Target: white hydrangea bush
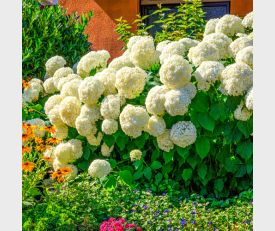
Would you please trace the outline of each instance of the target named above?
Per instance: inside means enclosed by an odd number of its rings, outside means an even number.
[[[56,169],[77,163],[77,167],[88,170],[89,175],[95,178],[106,178],[115,166],[114,162],[128,160],[129,165],[140,163],[144,160],[150,162],[152,157],[152,166],[147,168],[158,169],[173,161],[178,175],[185,168],[190,167],[191,158],[199,158],[204,159],[216,145],[227,144],[228,140],[227,127],[234,123],[244,133],[243,123],[251,120],[253,113],[253,35],[251,31],[253,27],[253,14],[249,13],[244,19],[231,15],[226,15],[219,19],[212,19],[207,22],[203,39],[199,41],[188,38],[183,38],[178,41],[165,41],[155,44],[153,38],[149,36],[134,36],[130,38],[125,52],[108,63],[110,56],[107,51],[92,51],[80,58],[75,73],[71,67],[66,67],[66,62],[60,55],[47,60],[46,69],[49,78],[43,82],[36,80],[30,81],[30,87],[25,89],[23,93],[23,101],[32,102],[38,99],[41,94],[50,95],[44,105],[44,111],[50,122],[56,129],[53,137],[64,140],[53,149],[44,155],[54,157],[53,168]],[[182,159],[186,152],[190,152],[190,157],[186,156],[187,162]],[[163,159],[157,155],[151,156],[156,152],[163,153]],[[77,169],[74,164],[73,173],[71,178],[77,174]],[[215,124],[219,124],[220,131],[216,131]],[[163,174],[168,176],[164,167]],[[145,173],[147,180],[150,174]],[[138,172],[141,167],[136,167]]]

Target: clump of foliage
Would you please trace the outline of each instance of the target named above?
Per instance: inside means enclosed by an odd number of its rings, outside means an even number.
[[[183,4],[183,3],[176,7],[176,11],[174,12],[170,9],[166,7],[162,7],[160,3],[157,8],[152,14],[143,16],[137,15],[137,19],[131,24],[136,24],[137,29],[135,32],[131,32],[132,28],[128,21],[122,18],[116,19],[117,23],[116,28],[116,32],[120,35],[119,40],[123,41],[126,45],[131,36],[136,35],[148,35],[152,29],[158,30],[155,34],[154,38],[156,43],[166,40],[176,41],[184,37],[187,37],[195,39],[202,39],[205,23],[206,23],[204,17],[205,13],[202,8],[202,4],[201,0],[191,0],[193,1],[188,1]],[[151,25],[146,25],[146,21],[151,18],[156,18]]]
[[[42,9],[37,0],[23,0],[22,19],[22,70],[23,78],[25,79],[30,76],[42,79],[45,74],[44,66],[46,61],[51,57],[58,54],[66,58],[68,65],[72,66],[77,62],[79,57],[85,54],[90,49],[90,44],[88,41],[88,35],[83,33],[92,15],[91,12],[77,17],[77,14],[67,15],[65,10],[58,5],[47,6]]]
[[[252,204],[252,191],[247,191],[242,193],[238,196],[224,200],[218,200],[214,198],[205,198],[196,194],[193,194],[186,198],[181,192],[175,190],[157,195],[153,193],[148,189],[139,190],[130,188],[120,181],[117,182],[117,186],[111,190],[105,188],[99,181],[94,181],[86,174],[80,174],[73,182],[69,182],[46,191],[46,195],[45,200],[33,207],[25,208],[23,215],[23,230],[98,230],[101,223],[111,217],[118,218],[124,218],[127,222],[131,222],[145,230],[170,230],[183,229],[192,230],[196,229],[201,230],[211,230],[215,229],[224,230],[252,230],[253,205]]]

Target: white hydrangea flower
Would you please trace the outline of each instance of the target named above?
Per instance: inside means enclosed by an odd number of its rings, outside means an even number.
[[[32,125],[33,127],[33,131],[35,136],[39,137],[43,137],[45,134],[45,129],[44,131],[45,123],[42,119],[38,118],[34,118],[36,119],[27,120],[26,123]]]
[[[114,134],[118,129],[118,122],[116,120],[112,119],[104,119],[102,123],[102,132],[108,135]]]
[[[189,83],[182,88],[181,89],[182,91],[186,91],[188,94],[191,101],[195,96],[197,92],[197,90],[195,86],[190,82],[191,83]]]
[[[28,103],[29,102],[34,102],[38,100],[39,96],[43,93],[44,89],[43,87],[43,83],[40,79],[32,78],[28,83],[28,87],[25,88],[22,97],[24,102]]]
[[[227,58],[228,57],[232,56],[231,52],[230,51],[229,46],[232,42],[232,39],[225,35],[226,34],[220,33],[212,33],[208,35],[207,35],[203,38],[203,42],[204,41],[212,45],[218,50],[219,54],[219,59]]]
[[[50,147],[46,149],[43,153],[43,157],[54,159],[55,159],[54,152],[55,147],[51,146]]]
[[[50,121],[52,125],[59,126],[63,126],[64,124],[63,120],[62,120],[60,115],[59,112],[59,105],[56,105],[48,114],[49,121]]]
[[[122,67],[116,74],[116,80],[115,85],[118,90],[119,94],[125,97],[126,98],[131,99],[135,98],[143,91],[146,81],[147,74],[145,71],[138,67],[133,68],[129,67]]]
[[[238,38],[243,37],[249,36],[247,34],[243,33],[237,33],[236,35]]]
[[[111,61],[108,67],[109,68],[111,68],[117,71],[123,67],[127,67],[126,66],[130,67],[134,67],[133,63],[130,61],[130,57],[127,55],[122,55],[122,56],[115,58]]]
[[[229,14],[225,15],[221,18],[219,20],[216,26],[215,31],[215,32],[219,32],[224,34],[228,36],[232,36],[236,34],[236,33],[240,33],[244,32],[244,28],[242,24],[242,20],[238,16],[232,15],[227,15]]]
[[[188,52],[191,47],[194,47],[198,45],[199,43],[199,41],[193,39],[187,38],[183,38],[178,41],[178,42],[182,43],[185,48],[185,52]]]
[[[86,137],[89,144],[95,146],[99,146],[102,140],[103,136],[104,135],[100,132],[99,131],[97,135],[90,135]]]
[[[166,152],[168,152],[174,148],[174,144],[172,140],[170,138],[170,130],[168,129],[166,129],[161,135],[157,137],[157,141],[158,147],[162,150]]]
[[[252,115],[252,111],[248,110],[245,105],[243,101],[238,105],[238,106],[234,112],[234,118],[237,120],[243,121],[247,121],[251,116]]]
[[[215,83],[215,81],[219,80],[221,74],[224,69],[224,67],[222,63],[214,61],[205,61],[201,63],[201,64],[196,70],[194,73],[194,75],[196,79],[198,82],[198,88],[199,90],[208,91],[211,85]]]
[[[248,92],[245,97],[245,105],[248,110],[253,110],[253,86]]]
[[[159,136],[164,133],[164,132],[166,129],[166,124],[163,118],[154,115],[152,116],[151,116],[145,128],[145,131],[149,133],[151,135],[155,137]]]
[[[241,37],[232,42],[229,47],[233,55],[236,56],[238,52],[246,47],[251,46],[253,46],[253,38],[249,38],[248,36],[244,37]]]
[[[105,143],[104,142],[101,146],[101,154],[106,157],[110,157],[110,155],[114,148],[114,146],[110,147]]]
[[[75,125],[75,126],[78,132],[81,136],[88,136],[96,133],[97,131],[96,125],[92,122],[91,121],[88,117],[85,117],[81,115],[80,115],[76,118]]]
[[[44,106],[44,110],[47,116],[51,110],[63,100],[63,97],[60,95],[52,95],[54,96],[50,96],[46,102]]]
[[[65,125],[60,125],[56,126],[55,124],[55,133],[51,134],[53,135],[51,136],[60,140],[63,140],[67,138],[68,136],[68,127],[64,124]]]
[[[77,74],[84,78],[91,75],[90,74],[91,70],[96,69],[103,69],[107,66],[107,62],[110,57],[110,53],[109,55],[108,51],[102,50],[100,51],[92,51],[82,57],[79,62],[77,66]]]
[[[253,32],[252,32],[247,36],[248,38],[253,40]]]
[[[216,18],[208,20],[205,26],[204,35],[205,36],[212,33],[215,33],[215,29],[217,24],[219,20],[218,18]]]
[[[149,90],[149,91],[146,98],[145,103],[147,111],[151,114],[159,115],[163,115],[165,113],[165,109],[164,105],[165,101],[165,93],[169,90],[166,86],[162,85],[164,86],[155,86]]]
[[[119,95],[109,95],[105,97],[104,98],[101,104],[100,111],[101,115],[106,119],[116,119],[119,117],[120,111],[120,99]]]
[[[104,85],[98,78],[88,77],[89,78],[85,78],[81,83],[78,89],[79,97],[81,101],[82,102],[86,104],[91,105],[96,104],[98,100],[101,96],[103,93],[105,89]]]
[[[44,89],[47,94],[55,94],[53,93],[57,92],[58,89],[55,87],[54,83],[54,79],[55,78],[51,77],[47,79],[46,79],[44,83],[43,84]]]
[[[188,83],[190,82],[192,70],[192,67],[187,60],[185,60],[182,56],[176,55],[174,55],[166,59],[164,63],[161,67],[159,73],[160,77],[160,81],[166,86],[171,89],[176,89],[182,87]]]
[[[90,175],[95,178],[103,178],[107,176],[111,171],[112,169],[110,165],[106,160],[96,159],[90,165],[88,171],[89,175]]]
[[[81,107],[80,116],[83,117],[88,118],[89,121],[94,124],[94,123],[100,119],[101,119],[100,110],[100,109],[98,105],[92,105],[90,106],[85,104]]]
[[[243,18],[242,23],[242,25],[246,28],[253,29],[253,15],[254,17],[253,11],[249,13]]]
[[[110,68],[107,68],[102,71],[97,73],[93,78],[98,78],[103,84],[105,88],[105,89],[103,94],[106,95],[118,93],[117,92],[115,85],[116,77],[116,72],[115,70]]]
[[[130,154],[130,158],[132,162],[136,161],[141,159],[142,155],[142,153],[139,149],[135,149],[131,151]]]
[[[220,79],[221,81],[221,85],[222,87],[228,95],[237,96],[242,95],[252,86],[253,82],[253,72],[251,68],[246,64],[242,63],[236,63],[228,66],[222,71]]]
[[[253,68],[253,46],[249,46],[247,47],[246,47],[238,52],[236,56],[236,62],[239,62],[244,63],[248,65],[252,68]]]
[[[150,117],[149,116],[147,112],[143,107],[139,106],[134,106],[129,104],[124,107],[119,117],[120,121],[121,128],[125,134],[131,137],[136,138],[142,134],[142,132],[147,124]]]
[[[129,49],[127,49],[129,53],[130,53],[134,44],[140,40],[144,39],[143,38],[143,36],[132,36],[131,38],[130,36],[129,42],[128,40],[127,47]]]
[[[78,159],[81,158],[81,157],[83,153],[82,142],[80,140],[76,139],[72,139],[68,141],[68,142],[71,146],[72,144],[73,154],[74,159]]]
[[[66,96],[61,102],[59,106],[59,113],[62,120],[65,124],[71,127],[75,127],[75,121],[78,116],[80,113],[81,108],[81,104],[79,100],[75,97],[71,96]]]
[[[72,68],[68,67],[63,67],[59,69],[54,73],[53,77],[53,81],[56,88],[58,87],[58,84],[61,79],[67,77],[69,75],[74,73]]]
[[[163,49],[159,58],[160,58],[160,63],[163,64],[167,58],[168,59],[170,56],[177,55],[183,56],[186,50],[186,49],[182,43],[178,41],[174,41],[166,45]]]
[[[189,95],[187,91],[183,89],[174,89],[169,91],[165,94],[165,96],[166,100],[164,105],[167,112],[172,116],[183,115],[188,111],[188,107],[191,102],[190,96]]]
[[[53,76],[56,70],[58,70],[60,68],[65,66],[66,65],[66,61],[63,57],[59,56],[54,56],[47,60],[46,65],[45,63],[46,71],[47,75],[49,76]]]
[[[66,77],[62,78],[58,81],[57,89],[60,91],[62,91],[62,87],[65,86],[63,85],[73,80],[79,79],[77,80],[82,80],[82,79],[79,75],[75,74],[70,74]]]
[[[67,96],[73,96],[77,98],[78,100],[79,98],[79,96],[78,89],[82,81],[82,80],[76,78],[76,79],[70,81],[64,84],[63,86],[60,94],[65,98]]]
[[[180,147],[184,148],[194,143],[196,140],[197,135],[196,134],[196,128],[192,122],[190,121],[180,121],[173,125],[170,132],[170,138],[173,142],[175,144],[179,146]]]
[[[203,41],[204,42],[201,42],[195,47],[190,48],[188,55],[188,59],[196,66],[198,66],[204,61],[217,61],[219,58],[219,52],[213,45]]]
[[[131,49],[130,56],[130,60],[134,65],[146,70],[147,69],[148,69],[153,65],[159,62],[159,56],[155,49],[154,42],[153,38],[150,36],[144,36],[134,43]]]
[[[166,47],[171,41],[169,40],[165,40],[157,44],[156,49],[156,51],[160,52],[160,54],[163,50],[165,46]]]

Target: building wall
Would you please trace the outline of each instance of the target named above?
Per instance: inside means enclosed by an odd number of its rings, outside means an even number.
[[[122,42],[118,41],[118,35],[115,31],[115,19],[123,16],[123,18],[130,22],[133,22],[140,11],[140,0],[60,0],[59,4],[68,9],[68,13],[76,12],[81,13],[93,11],[94,15],[88,25],[85,31],[89,36],[89,40],[92,44],[92,50],[99,50],[104,49],[109,51],[112,58],[114,58],[122,54],[121,49],[123,45]],[[244,16],[253,9],[253,0],[230,0],[230,13],[243,17]],[[168,0],[163,0],[164,3]],[[208,0],[203,0],[206,2]]]

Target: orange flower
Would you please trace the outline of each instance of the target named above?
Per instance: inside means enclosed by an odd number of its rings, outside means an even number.
[[[43,144],[43,139],[39,137],[35,137],[34,141],[35,141],[36,144]]]
[[[68,175],[71,171],[72,173],[72,169],[68,167],[63,167],[65,168],[61,168],[56,171],[52,173],[51,177],[61,183],[62,182],[65,180],[64,176]]]
[[[46,141],[47,144],[52,144],[52,145],[60,143],[60,140],[56,138],[48,138]]]
[[[44,130],[50,133],[55,133],[56,131],[55,127],[53,126],[48,126],[44,128]]]
[[[29,87],[29,85],[28,81],[24,80],[22,80],[22,88],[24,89],[28,87]]]
[[[53,162],[53,159],[49,157],[43,156],[42,159],[49,162]]]
[[[32,172],[35,166],[36,165],[32,162],[27,162],[29,161],[22,163],[22,170],[26,172],[28,171]]]
[[[68,175],[71,171],[72,173],[72,169],[68,167],[62,167],[64,168],[60,168],[60,172],[61,171],[63,175]]]
[[[22,146],[22,154],[29,153],[31,152],[31,148],[27,146]]]
[[[28,136],[30,135],[24,134],[22,136],[22,141],[24,142],[28,141],[30,137]]]
[[[36,146],[35,149],[36,151],[41,152],[45,151],[46,149],[45,145],[41,144],[40,144]]]

